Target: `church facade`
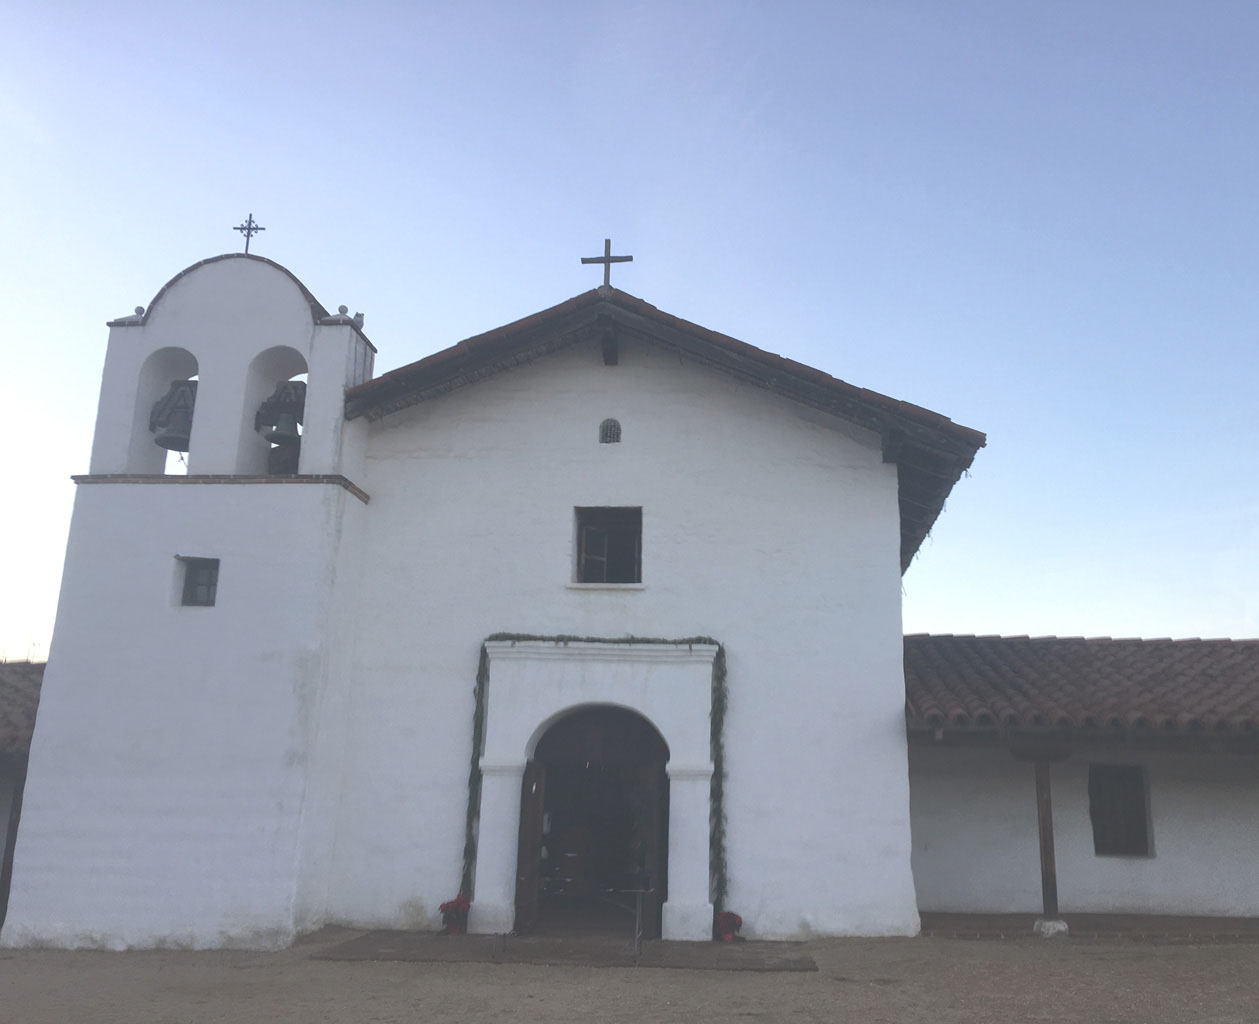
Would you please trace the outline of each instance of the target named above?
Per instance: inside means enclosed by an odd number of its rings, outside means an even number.
[[[208,259],[171,280],[144,312],[112,322],[91,465],[79,482],[61,599],[31,758],[5,940],[126,945],[275,945],[326,921],[397,927],[433,926],[439,904],[470,887],[472,930],[509,931],[535,902],[595,903],[606,890],[650,889],[665,937],[708,939],[715,905],[737,910],[758,935],[912,934],[918,925],[912,873],[900,623],[900,571],[983,438],[935,414],[864,391],[665,314],[607,287],[375,379],[373,349],[354,317],[326,311],[289,271],[254,255]],[[589,708],[602,711],[561,741],[548,764],[533,757],[552,729]],[[187,475],[164,474],[159,436],[183,431]],[[620,735],[652,732],[658,751],[640,764]],[[299,448],[296,466],[274,467],[281,448]],[[613,805],[613,824],[578,819]]]
[[[389,928],[437,928],[439,904],[465,892],[473,932],[525,931],[612,914],[641,896],[650,935],[707,940],[718,911],[736,911],[754,938],[916,934],[924,878],[938,910],[970,897],[919,839],[951,836],[949,818],[927,794],[950,791],[939,743],[977,730],[926,708],[908,734],[899,578],[985,437],[936,413],[868,391],[672,316],[607,285],[378,377],[361,318],[327,311],[288,270],[255,255],[206,259],[171,280],[146,309],[111,323],[91,465],[78,486],[57,619],[29,761],[3,944],[275,947],[326,923]],[[974,751],[958,772],[994,770]],[[184,453],[186,473],[167,473],[168,452]]]

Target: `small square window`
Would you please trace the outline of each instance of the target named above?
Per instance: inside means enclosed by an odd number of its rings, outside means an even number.
[[[219,571],[219,559],[181,556],[177,556],[183,565],[184,572],[181,604],[185,606],[213,606],[216,602],[217,583]]]
[[[626,583],[635,584],[641,582],[641,549],[642,507],[594,507],[576,509],[577,531],[577,583]]]
[[[1095,854],[1099,856],[1150,856],[1149,824],[1146,780],[1144,767],[1137,765],[1112,765],[1090,764],[1088,777],[1089,809],[1093,832]]]

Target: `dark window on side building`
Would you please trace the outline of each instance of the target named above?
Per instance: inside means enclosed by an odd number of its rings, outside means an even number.
[[[577,522],[577,583],[641,583],[641,551],[642,509],[629,507],[580,507],[575,510]]]
[[[1089,807],[1096,856],[1150,856],[1149,820],[1145,769],[1138,765],[1114,765],[1090,764],[1088,777]]]

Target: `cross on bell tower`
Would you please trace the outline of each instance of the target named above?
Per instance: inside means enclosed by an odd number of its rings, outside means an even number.
[[[244,252],[248,255],[250,242],[252,235],[267,230],[256,223],[250,213],[246,221],[241,225],[232,228],[245,236],[245,247]]]

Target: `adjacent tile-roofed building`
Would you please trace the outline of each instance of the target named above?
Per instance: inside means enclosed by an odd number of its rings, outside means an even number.
[[[1005,733],[1039,731],[1107,733],[1259,735],[1259,640],[1198,640],[912,635],[904,637],[908,729],[912,731],[936,730]]]
[[[25,754],[29,749],[36,716],[45,664],[26,661],[14,662],[0,662],[0,755],[11,754]]]

